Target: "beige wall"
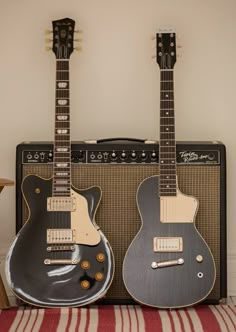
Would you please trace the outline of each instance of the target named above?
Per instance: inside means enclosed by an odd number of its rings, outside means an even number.
[[[1,88],[0,149],[1,162],[0,167],[0,177],[15,179],[15,146],[25,140],[53,140],[55,58],[54,53],[44,51],[44,30],[51,27],[52,20],[69,16],[77,21],[76,26],[84,31],[83,38],[83,51],[80,55],[75,51],[71,58],[71,86],[72,140],[120,136],[159,139],[159,68],[151,57],[153,52],[150,37],[160,26],[167,25],[175,27],[177,34],[181,36],[180,42],[183,46],[175,68],[176,122],[177,140],[219,140],[224,142],[227,148],[228,200],[228,237],[229,293],[236,295],[236,219],[236,170],[236,79],[236,0],[136,0],[64,1],[0,0],[0,84]],[[5,188],[0,198],[0,254],[2,259],[14,235],[15,221],[15,200],[13,188]]]

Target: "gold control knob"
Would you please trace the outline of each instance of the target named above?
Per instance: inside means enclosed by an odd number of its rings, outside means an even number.
[[[98,281],[102,281],[104,278],[104,274],[100,272],[97,272],[95,275],[95,279]]]
[[[105,260],[105,255],[102,253],[98,253],[96,256],[96,260],[101,263],[102,262],[106,261]]]
[[[83,280],[80,284],[83,289],[88,289],[90,286],[90,282],[86,280]]]
[[[199,263],[201,263],[203,260],[203,256],[201,255],[197,255],[196,257],[196,261]]]
[[[81,268],[85,270],[89,269],[90,267],[90,265],[89,261],[85,260],[81,262]]]

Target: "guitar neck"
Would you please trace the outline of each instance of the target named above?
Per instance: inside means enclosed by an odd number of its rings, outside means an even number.
[[[69,87],[69,60],[65,59],[65,60],[56,60],[56,95],[55,118],[55,127],[54,150],[53,175],[53,196],[70,196],[71,184],[71,151],[70,128],[70,110]]]
[[[159,196],[175,196],[177,184],[176,183],[176,152],[175,129],[174,100],[174,88],[173,69],[161,69],[160,78],[161,76],[160,89],[160,181]]]

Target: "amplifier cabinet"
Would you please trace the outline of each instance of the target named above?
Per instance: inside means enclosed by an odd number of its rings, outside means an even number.
[[[113,249],[116,263],[116,270],[113,282],[103,302],[108,303],[133,303],[124,286],[122,279],[122,265],[124,256],[129,245],[139,229],[141,224],[136,204],[136,195],[137,189],[142,180],[153,175],[158,175],[159,171],[158,159],[159,149],[158,143],[153,141],[147,141],[116,139],[106,141],[72,142],[72,183],[78,188],[83,189],[95,185],[100,186],[102,190],[102,199],[96,215],[96,221],[108,239]],[[196,226],[210,247],[215,260],[217,272],[216,284],[204,303],[218,303],[227,297],[226,243],[226,156],[224,144],[218,142],[177,142],[176,150],[178,182],[180,190],[185,194],[194,195],[199,201],[199,208],[196,219]],[[24,177],[29,174],[38,175],[45,178],[52,177],[53,144],[49,142],[25,142],[17,146],[16,157],[16,231],[19,231],[28,218],[28,211],[21,192],[21,184]]]

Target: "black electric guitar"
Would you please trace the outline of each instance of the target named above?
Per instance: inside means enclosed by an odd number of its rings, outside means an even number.
[[[146,179],[140,184],[137,193],[137,203],[142,222],[141,228],[128,249],[123,264],[123,277],[126,288],[132,297],[140,303],[158,308],[175,308],[193,305],[205,299],[212,289],[215,281],[216,273],[213,257],[208,246],[195,227],[195,218],[198,207],[198,202],[196,198],[179,192],[176,171],[176,153],[174,107],[174,91],[173,68],[176,61],[176,51],[175,32],[163,31],[156,35],[157,62],[160,67],[161,88],[160,93],[160,134],[159,157],[160,172],[159,176],[153,176]]]
[[[73,49],[74,28],[75,22],[70,18],[53,21],[53,51],[56,56],[56,96],[54,157],[53,166],[53,178],[46,179],[33,175],[29,175],[24,178],[22,185],[22,190],[29,213],[29,218],[16,237],[8,253],[6,263],[6,271],[8,282],[15,295],[24,301],[34,305],[45,307],[58,307],[81,306],[94,302],[104,296],[112,282],[114,271],[114,257],[108,241],[94,221],[94,217],[101,198],[101,191],[99,187],[92,187],[88,189],[79,190],[71,184],[71,159],[69,81],[69,59]]]

